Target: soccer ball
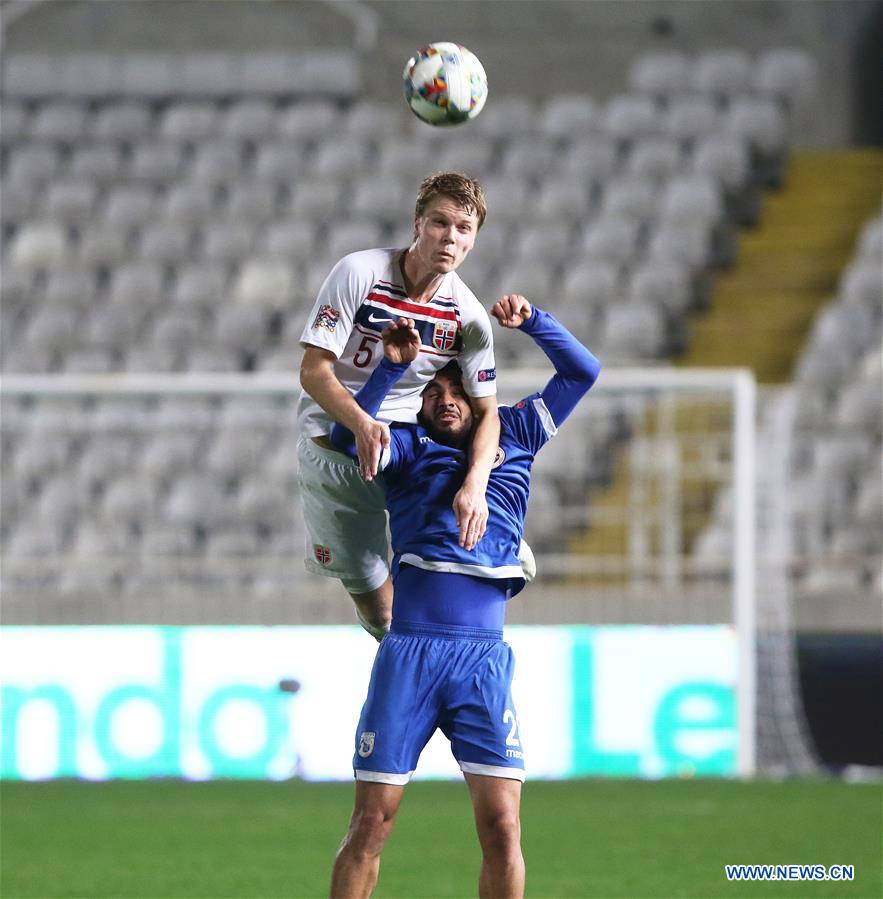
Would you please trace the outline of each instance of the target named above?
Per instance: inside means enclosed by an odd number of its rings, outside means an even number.
[[[481,63],[473,53],[458,44],[447,42],[436,42],[420,49],[407,63],[403,73],[405,98],[410,108],[418,118],[431,125],[439,126],[456,125],[476,117],[486,102],[488,90],[486,73]]]

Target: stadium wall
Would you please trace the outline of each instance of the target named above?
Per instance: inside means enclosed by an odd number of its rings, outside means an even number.
[[[879,135],[879,108],[860,100],[874,83],[873,68],[879,68],[880,49],[868,35],[879,34],[880,0],[820,0],[744,2],[740,0],[596,0],[592,3],[549,0],[511,4],[482,0],[450,0],[446,7],[446,34],[438,34],[438,24],[427,22],[426,5],[405,0],[374,0],[340,5],[314,0],[274,0],[258,3],[248,0],[129,0],[125,3],[59,0],[38,5],[11,24],[5,37],[7,52],[167,52],[195,50],[265,50],[364,47],[367,32],[376,32],[375,48],[362,50],[362,83],[367,96],[386,99],[399,93],[401,67],[416,47],[431,40],[454,39],[469,46],[484,60],[493,92],[540,97],[552,92],[588,92],[602,101],[623,88],[628,62],[647,50],[695,51],[726,46],[754,52],[785,45],[810,51],[824,75],[818,86],[818,108],[826,112],[799,123],[798,144],[809,147],[843,146]]]

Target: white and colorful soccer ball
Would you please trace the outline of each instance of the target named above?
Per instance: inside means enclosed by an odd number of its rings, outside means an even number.
[[[443,126],[460,124],[476,117],[486,103],[488,91],[487,76],[481,63],[471,51],[457,44],[449,42],[435,42],[420,49],[407,63],[403,73],[405,99],[416,116],[430,125]]]

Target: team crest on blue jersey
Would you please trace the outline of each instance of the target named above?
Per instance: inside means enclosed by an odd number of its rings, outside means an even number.
[[[441,350],[449,350],[453,348],[456,341],[458,327],[456,322],[452,321],[439,321],[434,324],[432,339],[433,346]]]
[[[334,331],[339,320],[340,312],[332,306],[325,304],[320,307],[313,324],[313,329],[324,329],[330,332]]]
[[[358,748],[358,755],[363,758],[369,757],[373,751],[376,733],[374,732],[363,732],[360,736],[360,740]]]
[[[492,468],[497,468],[501,466],[505,460],[506,454],[504,450],[500,447],[498,447],[495,456]]]

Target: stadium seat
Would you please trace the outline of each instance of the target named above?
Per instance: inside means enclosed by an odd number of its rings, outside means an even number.
[[[784,172],[788,141],[787,124],[783,114],[773,101],[751,97],[735,99],[725,114],[724,125],[727,130],[748,142],[754,154],[753,169],[760,184],[774,187],[781,183]]]
[[[697,272],[708,267],[712,260],[711,231],[706,225],[699,223],[663,220],[657,223],[652,230],[648,240],[647,253],[648,258],[656,260],[671,260],[686,266],[692,272]]]
[[[277,258],[293,262],[306,262],[311,256],[314,250],[316,237],[315,229],[309,220],[302,218],[295,218],[275,222],[270,225],[264,235],[261,245],[262,255],[268,258]]]
[[[655,180],[647,176],[622,175],[611,179],[604,185],[601,198],[601,215],[605,218],[626,218],[641,222],[647,222],[655,217],[659,201]]]
[[[535,178],[543,176],[547,173],[554,171],[559,154],[558,150],[554,144],[538,137],[527,143],[512,143],[504,149],[502,161],[502,170],[508,176],[515,179],[524,178]]]
[[[74,147],[72,152],[69,171],[71,176],[99,185],[109,184],[121,177],[123,165],[122,154],[118,144],[109,143],[79,144]]]
[[[206,222],[202,235],[202,257],[208,261],[235,263],[244,260],[252,255],[255,239],[255,231],[251,224],[245,222],[223,220]]]
[[[749,56],[745,51],[733,48],[703,51],[699,53],[692,70],[691,85],[694,90],[701,94],[707,95],[723,103],[734,97],[749,93],[751,88],[752,62]]]
[[[160,430],[150,437],[142,453],[138,468],[139,473],[148,479],[151,484],[168,484],[179,475],[195,467],[202,434],[189,428],[176,432],[172,430]],[[192,410],[193,402],[186,407],[188,412]]]
[[[363,99],[352,105],[342,116],[342,126],[348,140],[364,141],[368,139],[378,139],[400,132],[404,118],[402,105],[397,102],[374,101]]]
[[[80,238],[76,253],[81,264],[92,266],[112,266],[123,262],[129,255],[128,229],[121,222],[113,223],[101,217],[97,217],[92,220],[93,224],[89,225],[80,232]]]
[[[38,308],[27,324],[26,337],[26,344],[37,350],[57,351],[71,347],[77,339],[80,318],[74,307],[51,304],[45,304]]]
[[[17,227],[32,219],[38,207],[40,189],[26,182],[14,182],[4,179],[0,184],[0,192],[3,196],[2,209],[2,223],[4,230],[13,227]]]
[[[866,223],[861,232],[859,240],[859,245],[857,254],[859,258],[870,257],[878,260],[883,258],[883,216],[879,216]]]
[[[706,97],[693,95],[682,95],[673,98],[664,115],[663,129],[665,133],[679,142],[683,148],[689,149],[696,143],[710,136],[721,132],[723,126],[722,115],[711,100]]]
[[[155,213],[157,204],[157,194],[153,188],[144,184],[126,184],[110,188],[102,213],[102,217],[105,223],[122,227],[143,225],[150,221]]]
[[[604,216],[597,219],[589,224],[584,233],[581,251],[590,258],[598,258],[623,266],[628,265],[637,253],[640,236],[640,225],[636,220],[629,218]]]
[[[590,189],[586,189],[581,182],[575,183],[574,178],[553,176],[543,180],[539,188],[534,208],[534,215],[542,220],[561,221],[572,223],[579,222],[589,217],[593,203]]]
[[[275,111],[272,103],[268,99],[254,97],[235,101],[226,111],[221,124],[221,131],[224,136],[237,140],[250,141],[258,141],[273,134],[275,127]]]
[[[216,527],[229,517],[226,498],[223,491],[215,479],[199,474],[184,474],[173,483],[163,509],[165,520],[174,525],[200,525],[206,527]]]
[[[142,330],[146,310],[139,309],[137,305],[124,300],[123,302],[112,301],[105,305],[98,305],[91,312],[85,328],[85,337],[90,345],[104,348],[123,353],[135,344]]]
[[[525,97],[509,95],[495,98],[495,102],[487,104],[480,116],[471,123],[471,127],[478,133],[494,137],[508,137],[513,134],[526,135],[533,134],[536,128],[537,117],[533,102]],[[415,127],[424,128],[423,124]]]
[[[37,109],[30,121],[30,133],[32,138],[70,145],[74,144],[85,134],[87,121],[86,108],[83,104],[70,101],[57,101],[44,104]]]
[[[202,222],[211,218],[218,203],[218,193],[216,185],[210,183],[195,183],[185,181],[171,186],[163,200],[159,215],[169,221],[193,224]]]
[[[0,102],[0,121],[2,121],[2,133],[0,133],[0,142],[5,150],[15,142],[22,140],[27,136],[30,116],[23,103],[10,98],[4,97]]]
[[[522,220],[528,208],[530,190],[524,180],[516,180],[500,175],[495,175],[484,179],[482,183],[490,216],[506,223]]]
[[[197,550],[198,545],[196,533],[193,527],[186,523],[168,523],[164,521],[154,521],[146,525],[141,538],[140,547],[142,560],[166,556],[189,557]]]
[[[267,333],[269,318],[267,309],[257,303],[228,303],[219,308],[214,325],[214,338],[221,347],[238,352],[252,354],[258,352],[268,339]]]
[[[367,150],[366,145],[360,142],[348,141],[350,142],[330,142],[320,144],[312,160],[312,174],[321,178],[337,178],[350,176],[353,172],[364,171],[367,158]]]
[[[724,215],[724,205],[720,188],[711,177],[695,175],[683,175],[670,179],[664,187],[660,205],[660,213],[663,218],[687,223],[696,222],[711,226],[720,222]]]
[[[23,435],[9,464],[13,477],[7,479],[10,483],[21,485],[25,490],[36,483],[43,482],[64,470],[69,461],[74,441],[72,436],[56,432],[48,439],[46,434],[38,430],[33,430]]]
[[[883,436],[883,418],[881,410],[880,382],[856,381],[845,386],[837,400],[835,419],[836,426],[848,432],[864,432],[879,442]]]
[[[620,360],[637,359],[646,360],[658,358],[663,354],[666,348],[666,330],[665,319],[658,306],[637,301],[630,301],[608,307],[605,319],[602,341],[605,351],[611,358]]]
[[[620,270],[617,264],[599,259],[594,259],[566,269],[561,289],[561,298],[564,310],[569,313],[570,307],[603,308],[613,303],[622,296],[622,287],[620,281]],[[569,314],[564,322],[570,327]]]
[[[6,178],[9,182],[17,184],[25,183],[31,185],[43,184],[55,177],[60,169],[60,152],[55,146],[45,143],[21,143],[13,147],[9,154],[6,174]]]
[[[117,434],[91,435],[76,464],[76,482],[83,488],[87,489],[92,496],[97,488],[111,481],[118,476],[131,471],[136,462],[137,457],[136,452],[137,439],[129,435]]]
[[[65,545],[66,529],[63,522],[53,522],[48,526],[45,520],[30,520],[26,518],[18,522],[8,542],[5,555],[10,559],[49,557],[56,557]]]
[[[135,262],[126,262],[114,268],[110,278],[109,297],[153,308],[165,298],[165,288],[163,271],[160,265],[151,261],[142,260]]]
[[[290,183],[303,176],[307,168],[306,161],[307,154],[304,144],[296,140],[289,139],[285,140],[262,142],[257,149],[254,165],[255,174],[258,178],[286,183]]]
[[[772,97],[785,104],[787,109],[791,112],[799,111],[807,106],[816,96],[818,76],[818,68],[812,57],[804,51],[793,48],[775,48],[761,53],[753,70],[753,88],[762,95]]]
[[[626,292],[627,296],[633,300],[648,302],[666,310],[671,316],[681,316],[691,308],[694,301],[689,270],[686,266],[669,259],[657,259],[649,258],[640,263],[631,271]]]
[[[241,181],[231,187],[227,197],[225,212],[231,220],[247,222],[252,225],[272,219],[277,213],[278,201],[278,189],[274,184],[268,181]]]
[[[679,144],[672,138],[664,135],[654,135],[635,142],[625,162],[625,173],[640,178],[648,177],[661,181],[674,175],[681,168],[682,163]]]
[[[685,54],[678,52],[662,52],[654,51],[639,55],[629,67],[628,82],[632,90],[649,95],[660,101],[686,92],[689,86],[692,68],[691,62]]]
[[[219,185],[226,185],[235,182],[240,176],[243,166],[243,152],[240,143],[228,140],[219,140],[199,145],[195,154],[190,171],[190,176],[196,183]]]
[[[879,319],[880,311],[883,306],[883,274],[878,260],[860,257],[849,265],[843,274],[838,289],[838,294],[849,308],[856,308],[864,307],[872,312]]]
[[[64,231],[59,225],[49,222],[35,222],[23,226],[14,236],[9,251],[9,260],[13,265],[23,269],[49,268],[62,262],[67,254],[66,236]]]
[[[212,530],[208,536],[206,551],[208,558],[225,559],[232,557],[253,558],[260,553],[260,542],[255,531],[244,529],[241,525],[237,527],[220,528],[216,530]]]
[[[194,372],[217,373],[230,373],[244,370],[240,354],[212,345],[205,344],[192,347],[185,355],[187,369]]]
[[[45,200],[45,214],[48,219],[67,224],[79,224],[88,220],[93,210],[97,195],[97,188],[90,183],[80,179],[67,179],[49,184]]]
[[[109,526],[89,519],[78,523],[71,547],[73,556],[92,564],[86,570],[72,565],[65,574],[75,574],[75,578],[65,578],[64,584],[59,584],[59,593],[68,594],[82,590],[95,594],[96,584],[85,580],[85,573],[89,571],[107,581],[97,587],[109,589],[113,573],[102,567],[96,567],[95,563],[104,557],[125,555],[133,550],[134,544],[131,528],[127,526]]]
[[[357,180],[348,207],[355,216],[375,219],[379,222],[390,224],[407,217],[408,208],[412,200],[410,196],[406,198],[401,180],[393,176],[376,175],[373,179]]]
[[[232,296],[237,301],[256,304],[274,308],[283,308],[290,302],[296,280],[296,271],[290,263],[279,259],[256,259],[250,261],[243,266],[233,287]]]
[[[237,515],[244,522],[269,528],[279,528],[286,525],[294,517],[291,503],[275,482],[269,482],[265,476],[250,476],[242,483],[237,496]]]
[[[309,180],[298,184],[294,191],[291,204],[293,212],[298,216],[320,222],[329,220],[335,217],[341,205],[342,186],[339,180],[335,179],[321,180]]]
[[[223,430],[212,441],[200,468],[224,482],[238,479],[255,470],[261,470],[264,461],[263,454],[267,441],[266,434],[252,430]]]
[[[569,224],[549,222],[533,225],[526,225],[517,231],[514,253],[518,260],[534,260],[554,267],[567,259],[570,254],[573,241],[573,232]]]
[[[97,111],[92,126],[95,137],[105,141],[138,142],[147,136],[152,124],[152,117],[148,104],[132,99],[128,99],[103,105]]]
[[[326,251],[330,257],[340,258],[349,253],[371,247],[383,246],[383,229],[378,223],[370,219],[344,221],[334,227],[326,241]]]
[[[137,373],[166,373],[180,369],[178,354],[169,347],[161,347],[137,344],[129,347],[124,360],[124,367],[126,371]]]
[[[112,350],[99,347],[72,347],[65,352],[62,359],[62,367],[65,372],[79,374],[105,374],[117,368]]]
[[[653,100],[648,97],[634,94],[621,94],[611,98],[606,105],[603,116],[604,131],[622,146],[626,146],[641,138],[662,132],[662,122],[660,113]]]
[[[78,516],[84,507],[86,502],[82,486],[65,474],[60,474],[45,484],[36,500],[36,510],[42,522],[53,522],[58,526],[65,526],[71,524]]]
[[[760,215],[760,192],[750,183],[751,169],[750,157],[745,142],[736,136],[723,133],[708,136],[696,142],[690,160],[690,168],[693,173],[713,177],[725,192],[729,217],[738,224],[752,226],[758,223]]]
[[[431,146],[428,140],[416,138],[405,142],[394,135],[378,143],[376,162],[377,171],[384,176],[392,175],[401,179],[403,184],[415,197],[420,183],[427,173],[426,165],[427,157]],[[464,139],[462,143],[464,158],[467,162],[474,146],[483,145],[487,139],[472,134],[468,140]],[[452,144],[443,144],[439,157],[440,169],[448,146],[460,146],[459,142]]]
[[[340,108],[333,101],[318,99],[311,99],[293,103],[278,114],[278,133],[280,137],[287,139],[293,138],[297,140],[320,140],[330,135],[338,128],[341,118]]]
[[[157,185],[166,185],[177,180],[183,172],[186,158],[183,146],[172,141],[158,142],[152,141],[140,143],[134,148],[128,174],[131,180],[145,182]]]
[[[216,136],[218,132],[220,115],[218,107],[211,102],[182,100],[173,103],[161,114],[157,131],[162,138],[183,143],[196,143],[206,141]]]
[[[75,308],[82,309],[94,303],[99,294],[97,273],[89,266],[74,262],[55,266],[47,272],[44,298],[47,303],[55,303],[61,305],[69,305]],[[11,285],[14,269],[8,268],[3,275],[3,281]],[[4,303],[7,297],[4,293]]]
[[[192,226],[182,222],[157,219],[145,227],[141,233],[138,245],[140,258],[166,265],[172,265],[183,262],[191,257],[194,240]]]
[[[618,152],[614,141],[607,135],[592,135],[573,142],[566,152],[561,169],[575,177],[595,184],[603,182],[613,174],[618,165]]]
[[[492,140],[484,135],[477,135],[467,140],[451,137],[438,143],[437,169],[441,171],[462,171],[479,178],[490,172],[496,151]],[[425,162],[421,154],[415,154],[423,165],[415,174],[424,174]]]
[[[150,328],[150,341],[157,346],[168,346],[174,351],[182,351],[189,348],[199,339],[203,336],[204,326],[199,310],[191,306],[173,305],[158,313]]]
[[[569,140],[579,135],[601,131],[601,115],[596,101],[591,97],[584,94],[558,94],[550,97],[546,102],[540,118],[539,132],[552,138]]]

